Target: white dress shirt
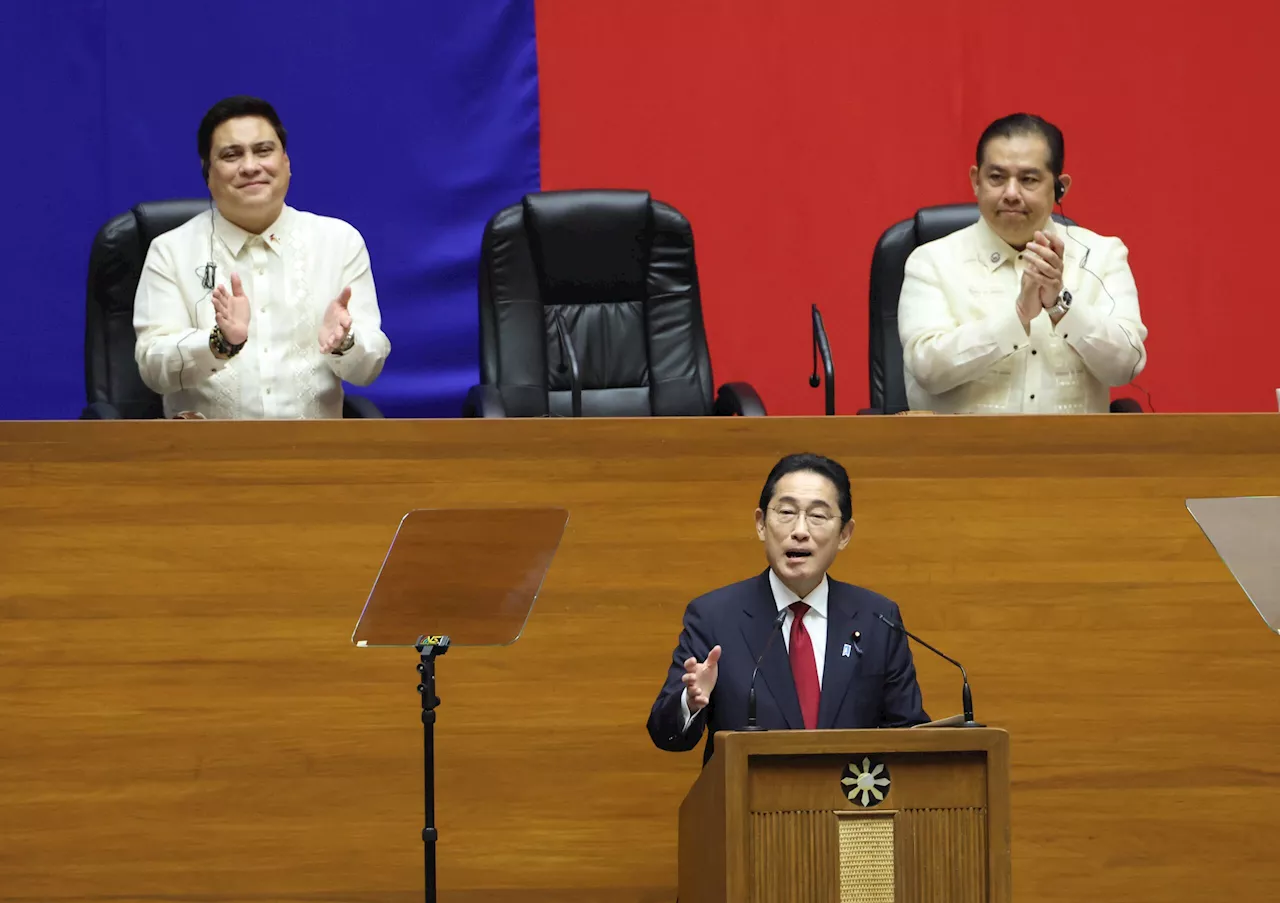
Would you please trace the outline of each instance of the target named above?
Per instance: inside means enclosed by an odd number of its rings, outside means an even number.
[[[780,628],[785,646],[789,655],[791,629],[796,616],[789,606],[798,601],[804,601],[809,607],[801,622],[811,638],[820,689],[824,673],[827,630],[829,620],[828,609],[829,583],[825,574],[821,583],[803,599],[785,585],[771,568],[769,572],[769,581],[778,611],[787,610],[786,618]],[[684,717],[684,730],[688,729],[694,719],[688,705],[687,687],[681,695],[681,710]]]
[[[368,253],[360,233],[346,222],[285,207],[277,221],[261,235],[250,234],[217,214],[202,214],[152,241],[134,299],[135,359],[144,382],[163,397],[166,417],[190,410],[211,418],[341,418],[344,380],[364,386],[378,377],[391,346],[383,333]],[[251,307],[247,344],[230,360],[218,360],[209,347],[209,336],[215,322],[210,289],[203,288],[201,272],[212,256],[218,283],[230,288],[231,274],[238,274]],[[343,355],[325,354],[320,349],[319,336],[325,309],[348,285],[352,290],[349,308],[355,345]]]
[[[1073,295],[1070,309],[1055,326],[1046,311],[1032,319],[1029,336],[1015,312],[1025,263],[981,218],[976,224],[916,248],[907,261],[898,314],[909,408],[945,413],[1100,413],[1109,410],[1109,387],[1130,383],[1144,367],[1146,329],[1141,321],[1137,291],[1123,242],[1076,226],[1066,229],[1051,220],[1046,229],[1064,239],[1064,288]]]

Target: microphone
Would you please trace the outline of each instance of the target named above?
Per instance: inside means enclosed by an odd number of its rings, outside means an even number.
[[[210,225],[209,248],[209,259],[205,266],[198,270],[201,280],[202,289],[211,290],[216,286],[216,268],[214,250],[215,222],[215,210],[213,200],[211,195],[210,200]]]
[[[957,667],[961,670],[963,683],[962,692],[962,703],[964,715],[964,723],[954,726],[963,727],[985,727],[974,720],[972,693],[966,671],[960,663],[913,634],[901,625],[888,619],[882,613],[877,613],[877,617],[891,628],[905,635]]]
[[[827,335],[820,312],[815,303],[811,307],[813,354],[814,354],[813,371],[809,381],[811,387],[817,388],[821,382],[818,373],[818,357],[821,356],[825,381],[825,414],[833,417],[835,413],[835,378],[833,361]]]
[[[582,391],[579,362],[564,322],[562,312],[558,309],[554,309],[553,316],[560,342],[562,357],[568,361],[571,385],[571,409],[573,417],[582,417]],[[560,372],[564,372],[563,363]]]
[[[742,730],[751,731],[764,731],[768,729],[757,725],[757,701],[755,685],[757,676],[764,657],[767,653],[774,638],[785,621],[788,609],[784,608],[780,611],[771,624],[770,631],[763,650],[755,665],[749,687],[747,714],[747,726]]]

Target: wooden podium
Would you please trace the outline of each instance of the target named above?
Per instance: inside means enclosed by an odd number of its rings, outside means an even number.
[[[1007,903],[1011,900],[1008,736],[1003,730],[982,728],[919,728],[896,730],[833,730],[717,733],[715,753],[683,801],[679,817],[679,899],[681,903]]]

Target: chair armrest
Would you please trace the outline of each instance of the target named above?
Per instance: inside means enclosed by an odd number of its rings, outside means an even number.
[[[383,419],[384,415],[373,402],[362,396],[346,394],[343,400],[343,419],[357,418],[366,419]]]
[[[79,419],[86,420],[114,420],[123,419],[118,409],[110,403],[101,401],[95,401],[86,406],[82,411]]]
[[[470,387],[464,400],[462,416],[472,418],[506,418],[505,406],[499,390],[495,386],[481,384]]]
[[[1125,397],[1116,399],[1110,403],[1109,411],[1112,413],[1144,413],[1140,403],[1134,399]]]
[[[767,414],[763,401],[751,385],[743,381],[723,384],[718,391],[713,410],[714,415],[743,416],[766,416]]]

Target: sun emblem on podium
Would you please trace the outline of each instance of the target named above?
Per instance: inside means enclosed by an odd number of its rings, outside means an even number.
[[[848,799],[864,807],[872,807],[882,802],[889,791],[891,780],[887,765],[882,762],[874,762],[868,757],[863,757],[860,764],[855,761],[845,767],[841,781]]]

